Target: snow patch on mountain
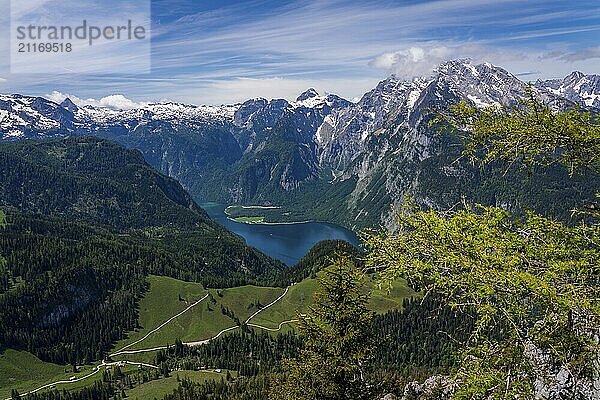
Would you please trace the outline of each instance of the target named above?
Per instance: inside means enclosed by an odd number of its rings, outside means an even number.
[[[563,97],[582,106],[600,108],[600,75],[585,75],[579,71],[575,71],[567,76],[563,79],[556,79],[543,81],[539,80],[535,85],[538,89],[546,90],[558,96]]]
[[[303,182],[324,178],[332,185],[342,182],[353,182],[346,203],[348,214],[371,220],[374,216],[373,204],[400,204],[405,193],[417,193],[422,204],[442,208],[455,193],[440,193],[428,186],[427,176],[437,174],[459,184],[468,173],[457,165],[444,165],[455,160],[441,159],[450,151],[428,124],[434,112],[462,100],[479,107],[516,103],[526,96],[528,85],[507,71],[488,63],[475,64],[468,60],[457,60],[442,63],[431,76],[407,80],[393,74],[353,103],[332,94],[322,95],[311,87],[291,102],[283,99],[251,99],[242,104],[215,106],[199,106],[177,103],[141,103],[133,107],[104,107],[97,104],[81,104],[77,98],[54,96],[59,103],[42,98],[17,95],[0,95],[0,138],[7,140],[70,135],[96,134],[142,150],[151,163],[199,193],[215,195],[208,185],[229,197],[223,201],[251,201],[261,189],[279,187],[287,191],[301,189]],[[562,79],[536,82],[534,93],[555,108],[576,104],[600,108],[600,77],[576,72]],[[232,167],[232,171],[214,170],[215,161]],[[381,222],[386,225],[391,219],[389,210],[381,215]],[[203,179],[213,173],[220,178]],[[433,159],[442,166],[430,166]],[[219,175],[236,174],[225,179]]]

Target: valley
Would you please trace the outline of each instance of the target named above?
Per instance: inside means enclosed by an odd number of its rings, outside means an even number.
[[[585,184],[600,187],[596,174],[570,179],[570,187],[561,187],[569,173],[558,167],[536,171],[505,171],[498,165],[483,170],[475,168],[460,157],[462,146],[457,135],[446,133],[439,135],[430,122],[436,112],[460,100],[479,106],[517,103],[526,93],[529,84],[503,68],[487,63],[476,64],[468,60],[453,60],[441,64],[431,77],[406,80],[391,75],[355,102],[350,102],[332,94],[322,95],[311,89],[300,95],[295,101],[254,99],[238,104],[217,107],[180,104],[150,104],[138,109],[118,110],[76,106],[66,99],[64,106],[39,98],[1,96],[0,101],[7,113],[0,133],[6,141],[94,134],[140,151],[148,163],[163,173],[177,179],[196,201],[228,204],[231,217],[247,223],[319,221],[333,223],[354,230],[393,223],[393,214],[389,205],[399,206],[408,195],[420,205],[443,209],[451,207],[464,197],[475,202],[519,210],[532,209],[547,215],[567,217],[576,202],[593,200],[580,194]],[[561,79],[536,82],[532,89],[541,99],[557,108],[577,105],[589,109],[596,107],[600,91],[597,76],[575,72]],[[23,126],[12,123],[20,114],[22,122]]]
[[[124,373],[136,370],[140,364],[145,368],[159,368],[153,363],[157,352],[175,344],[176,339],[191,346],[201,346],[225,333],[241,328],[241,324],[255,329],[273,333],[293,329],[297,313],[303,313],[312,302],[312,297],[317,287],[315,279],[308,279],[284,289],[267,287],[247,286],[225,289],[204,289],[201,285],[166,277],[148,276],[149,290],[140,302],[140,327],[129,334],[127,338],[116,343],[107,360],[99,364],[78,367],[78,372],[74,373],[71,366],[64,366],[47,363],[26,352],[6,350],[0,355],[0,399],[8,398],[12,389],[17,389],[21,393],[54,389],[76,390],[91,385],[101,378],[100,371],[122,363]],[[369,307],[379,314],[400,309],[404,300],[418,295],[399,280],[390,292],[376,290]],[[177,371],[172,373],[192,378],[197,381],[219,378],[224,374],[204,370],[200,371]],[[140,396],[157,385],[166,384],[165,393],[169,393],[174,382],[162,379],[137,386],[129,396]]]

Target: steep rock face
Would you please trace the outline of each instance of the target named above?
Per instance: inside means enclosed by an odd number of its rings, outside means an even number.
[[[271,201],[273,194],[280,194],[301,188],[301,184],[319,179],[320,170],[315,133],[322,124],[325,118],[335,110],[348,107],[351,103],[334,95],[321,96],[312,88],[300,95],[294,103],[283,100],[275,100],[267,101],[263,99],[248,101],[239,108],[234,118],[234,122],[239,129],[236,135],[244,151],[244,155],[229,175],[233,177],[223,192],[231,193],[231,200],[239,202],[252,201]]]
[[[461,99],[480,107],[502,104],[514,104],[526,95],[527,84],[503,69],[487,63],[475,65],[465,59],[443,63],[430,77],[405,81],[393,76],[381,82],[354,104],[335,95],[321,95],[314,89],[307,90],[294,101],[257,99],[230,106],[196,106],[170,103],[150,104],[131,110],[114,110],[89,106],[79,107],[67,99],[60,106],[45,99],[17,95],[0,97],[0,136],[5,140],[73,135],[93,135],[114,140],[130,148],[140,149],[147,161],[162,172],[176,178],[199,200],[248,203],[265,202],[293,207],[303,217],[339,222],[351,227],[387,224],[392,220],[390,205],[400,205],[408,194],[420,204],[437,208],[449,208],[465,196],[472,200],[512,209],[531,208],[558,216],[586,196],[583,192],[584,179],[595,186],[596,177],[568,178],[559,168],[530,174],[517,172],[504,176],[493,169],[484,171],[474,168],[461,158],[461,145],[455,136],[437,134],[429,123],[434,113]],[[577,104],[598,108],[599,76],[574,73],[561,80],[537,82],[533,90],[536,95],[556,108]],[[551,192],[541,193],[542,183],[553,188]]]
[[[398,135],[402,136],[399,141],[403,144],[402,155],[407,158],[425,159],[430,155],[431,135],[422,136],[430,131],[424,124],[433,110],[440,109],[460,100],[468,101],[478,106],[487,106],[497,104],[512,104],[525,95],[525,84],[506,71],[488,64],[483,64],[475,66],[465,61],[454,61],[443,64],[439,67],[434,77],[427,79],[416,79],[412,81],[401,81],[393,76],[382,82],[373,90],[365,95],[355,106],[338,110],[327,117],[317,133],[316,139],[321,148],[320,157],[321,164],[326,164],[338,171],[347,172],[353,162],[361,157],[365,151],[372,152],[368,145],[376,137],[392,138]],[[381,149],[382,153],[390,150],[397,151],[399,148],[383,145]]]
[[[434,113],[462,99],[480,107],[503,104],[514,104],[525,96],[527,85],[505,70],[488,64],[473,65],[467,61],[458,60],[442,64],[430,79],[416,79],[412,81],[401,81],[394,77],[390,77],[364,96],[361,101],[352,107],[337,110],[327,117],[317,132],[321,167],[330,167],[333,182],[357,177],[357,185],[347,200],[346,205],[354,219],[349,223],[356,227],[379,223],[389,224],[393,218],[389,204],[397,206],[404,202],[406,195],[412,196],[418,203],[435,208],[448,208],[460,200],[461,196],[476,197],[475,190],[481,179],[480,172],[460,160],[461,147],[456,138],[436,134],[429,123]],[[537,94],[550,102],[555,96],[538,89]]]
[[[256,100],[250,100],[246,102],[238,109],[234,115],[234,125],[239,128],[236,137],[244,153],[252,152],[259,143],[269,140],[273,128],[282,115],[284,111],[289,105],[288,101],[280,99],[269,101],[261,98]]]
[[[365,142],[374,135],[389,134],[388,130],[391,126],[392,119],[400,113],[406,116],[412,109],[416,98],[426,85],[426,80],[416,80],[412,82],[404,82],[393,76],[378,84],[375,89],[364,95],[360,102],[355,105],[338,110],[327,117],[317,131],[316,140],[320,147],[320,162],[329,166],[335,171],[346,171],[349,166],[365,149]]]

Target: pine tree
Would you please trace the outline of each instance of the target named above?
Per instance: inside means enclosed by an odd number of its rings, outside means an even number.
[[[363,275],[346,256],[339,256],[332,265],[323,271],[323,275],[320,279],[321,290],[315,294],[314,303],[305,315],[299,315],[299,330],[305,341],[305,347],[297,358],[284,361],[283,370],[272,396],[273,399],[320,400],[366,399],[372,397],[371,386],[368,381],[368,373],[369,359],[373,350],[371,328],[372,313],[366,308],[370,296],[364,290]]]

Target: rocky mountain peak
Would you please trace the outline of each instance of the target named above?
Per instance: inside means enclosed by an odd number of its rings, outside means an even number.
[[[567,75],[564,79],[538,80],[535,84],[536,88],[548,91],[555,95],[565,98],[570,101],[586,107],[600,108],[600,75],[586,75],[579,71],[575,71]]]
[[[573,72],[566,76],[563,80],[563,82],[567,83],[571,83],[575,82],[579,80],[585,76],[582,72],[578,71],[573,71]]]
[[[461,73],[468,71],[474,72],[474,65],[470,59],[457,59],[453,60],[449,60],[442,63],[434,70],[439,74],[443,74],[448,75],[454,74]]]
[[[475,64],[468,60],[452,60],[442,64],[437,70],[437,84],[440,97],[446,97],[452,95],[464,100],[469,101],[479,107],[501,104],[513,104],[525,94],[526,84],[504,69],[488,63]]]
[[[309,99],[314,98],[319,96],[319,93],[313,88],[309,88],[308,90],[304,91],[301,95],[297,97],[296,101],[299,102],[301,102]]]
[[[70,98],[66,98],[63,102],[60,103],[60,106],[72,112],[72,113],[76,113],[79,109],[71,100]]]

